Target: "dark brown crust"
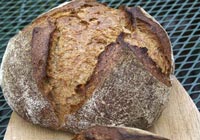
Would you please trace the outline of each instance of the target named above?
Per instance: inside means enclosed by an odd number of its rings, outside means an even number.
[[[80,8],[84,6],[89,6],[87,7],[91,6],[92,8],[92,6],[101,4],[102,3],[97,3],[97,1],[95,0],[73,0],[75,1],[71,1],[69,4],[63,5],[63,6],[52,10],[48,12],[43,14],[35,19],[30,25],[31,26],[28,26],[21,31],[24,31],[29,30],[29,27],[33,26],[31,27],[37,26],[42,23],[47,19],[53,20],[55,20],[50,18],[54,16],[58,13],[67,12],[71,10],[75,11]],[[102,5],[104,5],[103,3]]]
[[[46,77],[46,71],[47,59],[49,50],[49,46],[51,35],[51,33],[55,30],[55,26],[52,23],[48,22],[47,26],[43,27],[35,27],[33,30],[32,34],[31,47],[32,45],[31,52],[32,60],[33,72],[33,76],[38,84],[39,86],[40,84],[42,79]]]
[[[133,27],[134,26],[136,26],[137,22],[136,24],[136,19],[139,19],[146,23],[150,25],[150,28],[152,32],[156,34],[159,39],[162,46],[163,51],[166,56],[168,61],[169,61],[171,65],[172,64],[172,60],[171,53],[172,55],[171,45],[167,35],[163,28],[155,21],[154,22],[152,18],[148,18],[145,14],[141,9],[140,7],[126,7],[125,9],[128,14],[130,15]]]
[[[106,49],[101,54],[98,58],[98,62],[94,71],[91,77],[88,82],[84,85],[79,86],[77,87],[77,91],[81,92],[88,96],[87,98],[89,98],[89,96],[94,95],[94,90],[101,86],[104,81],[110,77],[109,75],[115,66],[112,65],[117,65],[119,59],[122,55],[121,50],[123,49],[121,48],[129,50],[126,52],[129,52],[135,54],[136,52],[136,58],[141,58],[138,56],[142,56],[143,52],[145,55],[146,53],[141,50],[136,46],[132,46],[133,48],[138,50],[131,50],[131,46],[130,46],[124,42],[124,43],[120,43],[118,39],[117,43],[112,43],[106,47]],[[89,113],[85,112],[80,112],[80,114],[86,114],[87,114],[87,118],[84,118],[84,115],[79,116],[79,112],[74,115],[76,119],[68,121],[68,118],[66,118],[66,128],[70,128],[68,129],[73,132],[78,132],[80,128],[85,128],[87,127],[78,122],[87,122],[87,120],[91,120],[88,122],[93,123],[103,123],[107,124],[111,123],[107,120],[112,120],[111,115],[107,112],[108,111],[103,109],[104,107],[102,103],[101,105],[101,101],[97,101],[99,102],[96,102],[97,110],[95,113],[97,117],[97,114],[101,111],[105,113],[105,118],[107,119],[102,120],[99,118],[94,116]],[[144,58],[143,56],[142,58],[146,63],[150,62],[152,63],[148,65],[149,67],[147,68],[151,68],[150,66],[156,67],[154,66],[156,66],[152,60],[152,59],[148,57],[146,59],[146,54]],[[143,122],[138,124],[137,126],[143,127],[143,128],[149,125],[145,118],[144,118]],[[112,104],[111,100],[108,96],[104,101],[108,104]],[[158,74],[159,75],[161,73],[159,69],[156,68],[155,70]],[[109,96],[115,97],[112,95],[117,91],[113,91]],[[137,56],[137,51],[139,51],[141,55]],[[100,122],[94,121],[98,119],[102,121]],[[123,41],[123,38],[121,38],[121,42]],[[106,94],[104,93],[97,93],[100,94]],[[153,92],[149,94],[154,94]],[[123,55],[124,57],[127,55]],[[109,109],[113,109],[112,107]],[[72,126],[71,122],[73,122]],[[159,28],[161,28],[160,25]],[[119,45],[116,44],[119,43]],[[121,102],[123,105],[122,101]]]
[[[102,84],[109,73],[110,73],[113,66],[113,65],[117,64],[114,62],[118,60],[119,52],[118,54],[119,49],[116,47],[116,43],[112,42],[114,43],[112,43],[105,47],[105,49],[98,57],[98,62],[93,72],[93,73],[85,85],[84,85],[77,87],[77,91],[81,92],[81,94],[83,94],[87,95],[87,99],[88,98],[92,95],[93,91]]]
[[[157,67],[155,62],[151,59],[147,53],[148,49],[146,48],[141,48],[137,46],[130,45],[130,44],[124,41],[124,35],[125,34],[121,33],[118,38],[117,41],[120,45],[120,46],[124,47],[128,47],[134,54],[138,60],[139,61],[142,63],[147,70],[148,71],[160,81],[167,85],[167,86],[171,86],[171,84],[170,77],[162,73],[160,68]]]
[[[155,33],[160,40],[161,45],[162,43],[164,54],[166,55],[167,59],[170,63],[171,64],[172,63],[171,56],[171,52],[172,54],[170,47],[171,45],[167,36],[164,30],[154,21],[146,16],[141,10],[141,8],[137,7],[124,7],[125,11],[130,15],[130,18],[134,27],[136,23],[135,22],[136,18],[142,20],[152,26],[151,31]],[[67,11],[71,9],[76,9],[86,4],[89,6],[96,4],[96,1],[92,0],[85,0],[83,1],[75,1],[61,8],[53,10],[49,13],[45,14],[34,21],[34,24],[38,22],[40,22],[40,20],[44,20],[44,19],[54,15],[58,13],[56,12],[62,12]],[[153,59],[145,59],[145,60],[143,64],[146,64],[147,69],[162,82],[169,86],[171,85],[170,81],[169,76],[171,72],[167,73],[169,74],[165,76],[161,73],[159,69],[155,67],[154,63],[156,63],[151,60]],[[43,60],[47,58],[48,51],[47,47],[43,47],[44,49],[46,48],[46,55],[40,56],[36,53],[40,53],[39,52],[37,47],[34,55],[34,52],[32,58],[36,58],[38,60],[32,60],[34,61],[33,64],[36,69],[34,73],[35,76],[37,81],[43,79],[41,78],[45,77],[45,73],[44,73],[46,65],[46,63],[44,68],[38,69],[37,67],[40,65],[39,62],[45,62],[39,60]],[[83,92],[85,91],[83,88],[87,86],[85,85],[81,86],[79,86],[76,90],[79,92]],[[34,56],[44,57],[41,59],[40,59],[37,57]],[[47,37],[46,39],[48,39],[46,41],[49,41],[50,38]],[[93,74],[90,79],[94,79],[93,76],[94,78]],[[40,37],[36,37],[36,39],[32,39],[33,40],[35,40]],[[148,62],[152,63],[150,64],[152,65],[148,65]],[[155,69],[150,68],[153,66]],[[86,84],[90,83],[89,80]],[[38,28],[37,26],[34,30]],[[162,78],[163,76],[165,77],[164,79]],[[33,33],[33,38],[34,38],[34,34]],[[49,35],[52,33],[48,33]],[[42,41],[44,42],[46,40]],[[137,51],[139,49],[138,47]],[[96,71],[93,72],[96,73]],[[42,38],[45,39],[44,37]],[[39,50],[42,51],[44,50]],[[80,87],[82,88],[81,90]]]
[[[75,89],[77,93],[84,95],[86,99],[85,100],[83,104],[85,104],[88,100],[93,94],[95,89],[99,88],[101,86],[112,71],[116,64],[117,66],[117,60],[118,62],[121,55],[122,49],[122,47],[113,42],[114,43],[111,43],[107,46],[106,46],[104,51],[98,56],[98,63],[97,63],[92,75],[91,76],[86,83],[87,84],[79,85]]]
[[[145,48],[140,48],[135,46],[129,45],[128,45],[131,50],[133,51],[136,56],[137,59],[143,64],[144,64],[145,68],[153,75],[159,80],[168,86],[171,86],[171,82],[169,77],[166,77],[166,75],[162,73],[160,68],[156,67],[156,63],[149,57],[147,53],[147,49]]]
[[[160,51],[162,51],[165,56],[165,60],[169,62],[170,65],[172,65],[172,59],[171,55],[172,53],[171,49],[171,45],[167,35],[163,28],[155,21],[153,21],[153,19],[148,17],[141,9],[140,7],[124,7],[125,11],[127,12],[130,17],[130,19],[132,22],[132,26],[136,28],[137,24],[136,19],[138,19],[148,24],[149,25],[149,29],[159,38],[160,43],[162,47],[161,47]],[[126,46],[130,46],[128,47],[134,52],[138,59],[145,67],[149,72],[159,80],[168,86],[171,86],[170,76],[171,72],[172,74],[173,68],[169,69],[169,70],[167,73],[167,74],[162,73],[162,71],[160,68],[156,67],[156,63],[148,56],[147,51],[148,51],[147,48],[141,48],[135,47],[131,45],[126,43]],[[121,43],[123,42],[122,40]]]
[[[137,57],[127,44],[123,44],[118,42],[119,43],[112,43],[106,47],[105,51],[104,51],[99,55],[97,66],[88,84],[85,88],[85,92],[89,95],[93,94],[92,95],[89,100],[90,102],[92,97],[92,102],[87,103],[78,111],[74,114],[70,118],[66,117],[66,126],[63,127],[69,131],[75,133],[79,132],[80,128],[85,129],[94,124],[109,125],[122,125],[135,127],[140,128],[146,128],[150,126],[154,120],[150,120],[143,114],[145,114],[144,110],[151,110],[147,116],[153,115],[155,119],[159,116],[161,108],[163,108],[163,104],[161,100],[165,100],[168,95],[167,90],[168,88],[158,80],[151,75],[145,68],[141,62],[136,59]],[[148,99],[143,101],[143,98]],[[135,101],[131,99],[136,98]],[[130,120],[127,122],[123,120]],[[91,122],[88,125],[87,122]]]
[[[95,126],[83,131],[79,134],[75,136],[72,140],[169,140],[169,139],[159,136],[149,133],[145,133],[145,131],[141,130],[134,131],[134,128],[133,130],[125,128],[119,127],[113,127],[99,126]]]
[[[48,50],[50,37],[51,34],[55,28],[54,26],[52,29],[52,25],[48,24],[51,26],[45,28],[35,27],[33,31],[32,48],[32,54],[33,70],[34,68],[33,74],[38,84],[46,75],[46,62],[48,54]],[[140,8],[136,7],[131,8],[125,7],[125,11],[130,15],[130,18],[133,24],[134,27],[135,25],[135,19],[137,18],[147,23],[153,27],[152,32],[156,33],[158,37],[163,40],[161,42],[164,47],[164,54],[167,54],[168,60],[172,61],[171,60],[171,51],[170,47],[170,43],[167,36],[163,29],[156,23],[150,19],[145,16],[144,13],[142,13]],[[164,75],[158,67],[157,69],[155,62],[149,57],[148,56],[146,52],[140,50],[145,50],[137,47],[130,47],[130,45],[126,43],[126,45],[123,43],[122,47],[123,46],[129,46],[133,52],[138,52],[136,53],[135,53],[139,61],[140,61],[145,65],[146,69],[162,82],[168,86],[171,86],[169,75]],[[105,68],[107,64],[103,63],[105,64],[97,64],[97,65],[91,77],[86,84],[77,86],[76,91],[77,92],[85,95],[89,95],[90,96],[96,87],[95,85],[99,83],[98,81],[102,81],[102,79],[101,79],[106,72],[109,71],[109,66],[107,67],[108,69]],[[40,20],[40,18],[45,18],[45,16],[51,16],[55,15],[59,10],[59,12],[66,11],[70,9],[74,9],[79,8],[87,3],[88,6],[96,4],[96,1],[92,0],[87,0],[83,1],[79,1],[73,2],[59,9],[52,10],[50,14],[46,14],[39,18],[35,21],[33,22],[36,22]],[[99,60],[103,57],[99,57],[98,60]],[[38,30],[38,33],[36,33],[36,30]],[[122,43],[123,42],[118,40],[120,39],[117,40]],[[42,48],[43,49],[38,49],[38,48]]]
[[[119,59],[120,55],[120,53],[119,52],[123,50],[121,49],[129,49],[133,52],[137,59],[137,60],[141,62],[147,70],[148,71],[160,81],[167,85],[167,86],[171,86],[171,82],[169,77],[162,73],[160,68],[157,67],[155,62],[151,59],[147,53],[147,49],[145,48],[140,48],[137,46],[130,45],[129,43],[124,42],[124,33],[121,33],[118,37],[116,41],[106,46],[105,50],[100,54],[98,58],[98,62],[95,68],[93,73],[90,78],[85,85],[78,86],[75,90],[81,94],[87,95],[86,99],[87,98],[88,98],[92,95],[93,91],[101,85],[101,83],[103,83],[105,79],[109,74],[116,63],[115,62]],[[117,45],[115,44],[119,44],[119,46]]]
[[[153,27],[155,28],[151,28],[151,31],[156,34],[159,38],[164,50],[164,55],[165,53],[167,58],[166,60],[170,61],[170,65],[172,63],[171,56],[171,45],[169,41],[168,37],[163,29],[156,23],[151,19],[147,18],[145,14],[143,13],[139,7],[131,7],[133,8],[125,7],[121,7],[121,9],[123,9],[130,15],[130,19],[134,27],[136,23],[135,21],[136,19],[137,18],[147,23]],[[111,69],[111,65],[113,62],[112,63],[108,63],[109,60],[105,60],[101,59],[103,58],[107,59],[106,55],[109,55],[110,51],[109,47],[113,44],[112,42],[109,46],[108,45],[104,51],[104,52],[108,51],[106,54],[102,53],[101,54],[98,58],[98,63],[93,73],[90,78],[85,85],[78,86],[76,90],[80,93],[90,96],[93,92],[96,87],[99,87],[93,85],[99,85],[99,81],[103,82],[103,77],[108,74]],[[169,76],[171,72],[170,72],[166,75],[162,73],[160,68],[157,67],[155,62],[148,56],[146,48],[140,48],[136,46],[133,46],[125,42],[121,34],[117,40],[117,42],[121,45],[125,47],[129,47],[133,52],[136,56],[139,61],[143,64],[147,70],[159,80],[168,86],[171,86],[171,82]]]
[[[71,10],[75,10],[85,5],[90,6],[98,4],[93,0],[76,0],[76,1],[47,13],[36,19],[33,23],[22,30],[22,34],[18,38],[15,43],[19,42],[23,45],[24,49],[20,46],[20,51],[15,50],[13,54],[19,52],[26,52],[24,51],[27,47],[31,48],[31,51],[22,55],[16,55],[19,57],[23,56],[24,58],[30,52],[31,59],[28,57],[27,61],[21,61],[24,60],[20,58],[20,66],[16,64],[16,68],[24,68],[21,65],[28,66],[32,64],[33,68],[33,79],[28,79],[32,77],[31,77],[28,70],[32,72],[32,68],[28,68],[21,72],[20,76],[29,78],[22,78],[25,80],[21,83],[11,83],[12,79],[10,80],[11,86],[12,84],[15,86],[9,94],[15,93],[14,97],[12,101],[14,110],[20,115],[36,124],[39,124],[45,127],[50,127],[56,129],[60,129],[57,118],[54,108],[51,103],[43,93],[38,90],[39,86],[37,87],[32,85],[36,80],[37,86],[46,75],[46,63],[48,55],[49,47],[49,42],[51,39],[51,34],[55,31],[55,26],[50,22],[48,20],[54,21],[53,16],[60,12],[67,12]],[[94,90],[102,84],[106,80],[107,76],[119,61],[119,57],[123,54],[121,53],[122,47],[116,43],[111,43],[98,58],[98,63],[89,81],[85,85],[81,85],[77,87],[77,92],[84,93],[88,93],[88,98],[93,94]],[[136,46],[131,46],[129,47],[135,49],[134,51],[138,51],[141,55],[137,56],[137,57],[142,59],[146,62],[151,61],[144,58],[143,59],[142,54],[145,55],[145,52],[138,50]],[[25,45],[23,39],[31,38],[31,34],[26,37],[26,33],[32,32],[31,46],[29,39],[28,40],[27,45]],[[24,100],[26,99],[32,99],[30,105],[36,108],[27,108],[23,107],[28,104]],[[19,78],[18,69],[14,69],[14,78]],[[41,111],[37,114],[30,114],[26,116],[28,110],[34,113],[41,108]],[[22,101],[18,102],[19,97],[21,97],[26,94],[24,93],[28,93],[28,96],[25,96],[24,99],[22,98]],[[36,106],[39,100],[41,100],[41,103],[46,103],[44,106],[40,105]],[[113,93],[112,93],[106,97],[108,102]],[[72,126],[70,126],[71,130],[77,122],[72,122]],[[30,92],[25,90],[28,88],[26,86],[30,86]],[[83,127],[77,125],[78,130]],[[130,49],[125,45],[121,45],[125,48]],[[16,90],[21,90],[17,95]],[[102,122],[103,123],[108,120],[103,119]],[[16,44],[12,43],[12,45],[16,47]],[[103,105],[100,109],[105,109]],[[11,63],[9,67],[14,66]],[[90,123],[95,120],[93,120],[91,118]],[[81,105],[80,109],[84,107]],[[69,128],[62,128],[66,130]],[[99,106],[102,105],[98,102]],[[170,47],[167,44],[166,47]],[[32,62],[28,62],[30,61],[32,58]],[[89,114],[83,114],[87,116]],[[109,120],[112,120],[111,116]],[[77,121],[79,121],[83,118],[81,118]],[[8,81],[4,83],[9,83]],[[9,92],[11,88],[7,91]],[[34,122],[35,118],[37,120]],[[22,84],[24,87],[21,87]],[[90,119],[88,116],[87,119]],[[13,61],[9,61],[10,63]],[[6,98],[10,98],[9,96]],[[114,110],[114,112],[118,110]],[[125,55],[121,56],[124,57]],[[130,54],[131,53],[129,49]]]

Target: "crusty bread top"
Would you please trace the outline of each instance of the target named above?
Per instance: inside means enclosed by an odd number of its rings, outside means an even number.
[[[87,96],[90,95],[88,99],[84,105],[76,112],[66,117],[65,128],[69,128],[70,132],[77,132],[90,126],[95,124],[108,125],[108,124],[116,126],[121,125],[134,127],[141,128],[146,128],[152,125],[153,122],[158,118],[168,99],[170,88],[165,85],[153,76],[146,70],[144,65],[139,61],[138,53],[143,54],[143,48],[139,48],[136,46],[132,46],[127,43],[123,41],[123,34],[117,39],[116,43],[112,43],[106,47],[104,51],[99,55],[97,65],[91,78],[87,84],[83,88],[79,93],[86,93]]]
[[[84,0],[86,1],[76,1],[69,4],[64,8],[57,9],[52,11],[46,15],[41,16],[38,21],[42,18],[48,22],[48,26],[42,28],[36,26],[33,30],[32,47],[33,45],[33,60],[38,59],[35,66],[37,72],[43,66],[43,75],[45,75],[44,71],[46,71],[46,79],[42,85],[44,94],[47,95],[59,105],[55,106],[60,113],[68,114],[74,112],[84,103],[85,99],[82,94],[77,93],[77,91],[82,90],[88,82],[93,73],[98,61],[98,57],[101,52],[105,50],[105,47],[111,43],[116,41],[120,33],[124,32],[124,40],[132,46],[138,46],[132,51],[137,51],[137,47],[143,48],[142,51],[137,52],[139,61],[141,61],[152,74],[162,82],[169,86],[170,82],[169,76],[171,73],[171,47],[167,35],[157,22],[156,22],[140,8],[125,8],[125,10],[120,10],[112,9],[96,2]],[[37,50],[34,50],[34,46],[39,46],[38,41],[42,45],[45,39],[47,44],[42,46],[49,49],[48,62],[43,61]],[[39,36],[34,30],[41,30],[43,37]],[[53,24],[53,32],[48,30],[52,25]],[[46,61],[47,53],[43,53]],[[132,20],[130,22],[128,18]]]
[[[41,83],[37,84],[42,86],[43,94],[49,97],[55,103],[55,107],[58,113],[59,114],[70,114],[74,112],[84,103],[85,97],[84,93],[79,92],[89,80],[97,64],[99,55],[111,42],[115,42],[118,35],[128,29],[125,29],[128,23],[124,11],[112,9],[96,2],[88,2],[86,3],[76,9],[76,7],[70,8],[63,12],[62,10],[57,11],[55,15],[50,15],[46,20],[47,24],[39,27],[35,27],[33,30],[32,47],[32,57],[34,69],[34,75],[38,82],[46,76],[46,78],[41,85]],[[49,47],[48,61],[46,58],[48,51]],[[38,48],[44,48],[45,52]],[[73,5],[73,2],[69,4]],[[65,115],[58,115],[63,116]]]
[[[33,120],[38,117],[37,123],[41,123],[45,126],[45,122],[39,122],[39,115],[42,111],[42,119],[50,121],[54,120],[55,124],[49,126],[58,128],[63,124],[64,116],[75,112],[90,98],[94,91],[103,81],[100,77],[105,77],[108,75],[114,64],[107,65],[100,63],[102,59],[109,59],[107,56],[101,57],[101,53],[109,54],[108,48],[113,42],[125,44],[132,50],[137,57],[138,61],[142,63],[149,72],[165,85],[170,86],[170,76],[172,69],[171,45],[167,35],[163,29],[152,17],[148,15],[139,7],[134,8],[114,9],[105,6],[92,0],[77,0],[62,6],[42,15],[35,20],[10,41],[7,48],[12,48],[8,55],[5,54],[5,58],[2,63],[3,65],[12,66],[10,61],[14,58],[19,61],[20,65],[14,67],[21,70],[22,65],[29,65],[22,70],[18,77],[23,76],[19,83],[14,82],[18,78],[15,76],[9,77],[9,73],[18,74],[14,69],[4,68],[4,85],[8,80],[10,88],[15,85],[11,90],[5,89],[11,94],[15,88],[20,90],[14,93],[20,97],[20,93],[28,89],[26,98],[31,98],[33,87],[40,88],[34,90],[35,97],[40,96],[37,100],[42,102],[43,100],[48,101],[44,108],[51,108],[48,113],[53,112],[51,118],[46,116],[44,110],[38,110],[38,114],[25,114],[24,117]],[[16,47],[23,56],[17,55],[13,52]],[[17,105],[10,105],[17,110]],[[108,66],[107,72],[103,69]],[[34,103],[30,103],[30,106],[34,106]],[[27,108],[22,109],[26,112]],[[38,109],[42,105],[38,105]],[[20,83],[25,83],[25,85]]]
[[[139,59],[153,75],[168,86],[170,86],[170,81],[169,76],[171,72],[171,49],[169,40],[165,32],[158,23],[145,15],[141,8],[125,8],[125,10],[119,10],[110,8],[93,1],[84,0],[82,1],[78,1],[72,2],[62,8],[53,10],[48,13],[40,17],[35,22],[39,21],[43,18],[43,25],[34,25],[32,41],[32,60],[34,68],[33,74],[39,86],[41,86],[43,94],[48,97],[54,103],[58,116],[62,116],[60,120],[64,120],[63,116],[66,114],[71,114],[80,108],[88,96],[86,93],[80,93],[90,81],[95,68],[98,62],[98,57],[100,53],[104,51],[106,46],[115,41],[121,33],[124,33],[124,40],[132,46],[138,46],[132,51],[136,51]],[[91,95],[94,91],[90,90],[87,94]],[[144,48],[140,51],[138,48]],[[42,84],[40,80],[43,80]]]
[[[137,54],[139,55],[142,62],[150,72],[151,73],[158,79],[162,82],[169,86],[171,85],[170,79],[170,75],[173,71],[173,60],[172,49],[171,44],[166,32],[165,31],[158,22],[147,13],[140,7],[137,7],[133,8],[126,8],[126,10],[131,17],[132,22],[133,32],[130,34],[126,35],[125,39],[123,39],[131,45],[135,45],[144,50],[142,54]],[[141,59],[142,56],[143,59]]]

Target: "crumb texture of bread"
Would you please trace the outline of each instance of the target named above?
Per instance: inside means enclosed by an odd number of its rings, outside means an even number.
[[[71,140],[170,140],[166,138],[165,138],[149,132],[142,130],[133,128],[121,127],[103,126],[93,126],[95,127],[91,127],[83,131],[79,134],[75,135],[75,137]]]
[[[53,9],[37,18],[9,41],[1,66],[2,74],[2,88],[5,97],[12,109],[16,111],[19,115],[35,124],[56,129],[67,130],[76,133],[91,126],[96,124],[105,125],[122,125],[143,128],[149,127],[158,118],[167,102],[171,85],[170,78],[173,63],[172,61],[171,46],[168,36],[162,27],[149,15],[141,8],[137,7],[120,9],[115,9],[108,7],[93,0],[76,0],[69,3]]]

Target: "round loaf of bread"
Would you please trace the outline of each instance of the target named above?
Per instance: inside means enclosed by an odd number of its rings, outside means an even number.
[[[142,128],[148,128],[159,116],[167,102],[171,85],[170,77],[173,67],[171,45],[167,34],[157,21],[148,14],[141,7],[125,7],[118,9],[113,9],[92,0],[76,0],[58,7],[40,16],[27,26],[10,40],[3,58],[1,69],[1,85],[5,98],[12,109],[25,119],[35,124],[54,129],[61,130],[65,130],[76,133],[83,129],[87,128],[96,124],[103,125],[112,125],[116,126],[121,125]]]

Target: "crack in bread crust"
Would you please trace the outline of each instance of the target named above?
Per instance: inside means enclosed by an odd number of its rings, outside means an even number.
[[[129,43],[125,41],[126,34],[122,33],[121,33],[118,38],[117,41],[119,43],[123,45],[121,46],[127,46],[135,55],[137,60],[142,63],[145,67],[146,70],[148,71],[160,81],[164,83],[166,85],[170,87],[171,85],[170,77],[168,75],[170,72],[170,67],[168,70],[167,74],[162,72],[162,70],[160,66],[159,68],[156,62],[161,60],[159,59],[153,60],[153,58],[149,56],[152,56],[148,54],[148,47],[138,47],[137,45],[138,44],[133,41],[130,42],[137,44],[135,45]],[[160,53],[161,55],[163,54],[161,53]]]
[[[171,43],[170,44],[169,38],[167,34],[160,24],[152,17],[140,7],[136,7],[132,8],[126,7],[125,10],[129,16],[131,21],[132,21],[133,33],[126,38],[125,36],[125,41],[131,44],[131,45],[135,45],[139,47],[146,47],[148,50],[148,54],[151,59],[156,62],[156,66],[162,70],[160,71],[166,75],[165,77],[169,77],[170,74],[173,73],[173,59]],[[169,86],[169,81],[168,84]]]
[[[48,22],[46,26],[42,27],[36,27],[34,28],[32,33],[31,48],[31,55],[34,56],[38,56],[36,57],[32,57],[33,75],[33,76],[38,84],[38,86],[41,86],[42,79],[46,77],[46,72],[47,58],[49,51],[49,47],[50,43],[51,33],[54,32],[55,28],[55,27],[52,23]]]
[[[128,46],[120,43],[112,43],[112,45],[109,45],[108,49],[101,54],[104,57],[100,60],[101,64],[106,63],[105,72],[104,74],[107,75],[102,81],[99,81],[100,86],[96,87],[91,96],[85,104],[76,112],[66,117],[66,122],[64,128],[76,133],[83,129],[87,129],[87,128],[96,124],[103,125],[108,125],[117,126],[121,125],[126,126],[141,128],[146,128],[152,125],[153,122],[158,118],[166,103],[169,95],[169,87],[160,82],[147,71],[142,63],[135,58],[137,57]],[[95,76],[96,78],[101,77],[102,72]]]

